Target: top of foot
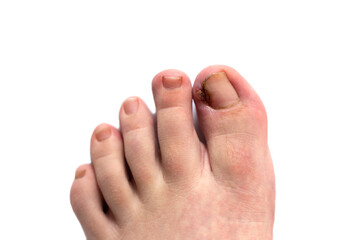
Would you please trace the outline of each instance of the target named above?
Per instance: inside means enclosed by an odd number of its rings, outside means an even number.
[[[124,102],[120,110],[120,130],[106,124],[99,125],[94,131],[91,141],[91,164],[79,166],[71,191],[71,203],[88,239],[252,239],[271,240],[274,215],[275,189],[273,167],[267,143],[267,122],[265,109],[259,97],[243,77],[232,68],[225,66],[209,66],[199,73],[192,87],[189,79],[185,73],[175,70],[168,70],[161,72],[154,77],[152,85],[156,107],[156,125],[151,113],[143,101],[137,97],[131,97]],[[205,138],[205,144],[200,141],[194,127],[192,113],[192,101],[195,102],[199,123]]]

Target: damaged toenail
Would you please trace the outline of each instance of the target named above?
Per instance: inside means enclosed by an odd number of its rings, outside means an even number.
[[[215,109],[219,109],[228,108],[233,106],[239,102],[239,97],[237,93],[228,78],[225,72],[216,72],[207,77],[201,84],[201,89],[197,93],[198,99],[209,105],[211,107]]]
[[[102,126],[104,127],[100,127],[95,133],[96,139],[100,142],[105,140],[111,136],[111,130],[109,126]]]
[[[165,88],[172,89],[180,87],[182,83],[182,76],[163,76],[162,78],[163,84]]]
[[[81,169],[83,170],[77,170],[75,174],[75,179],[77,179],[81,178],[85,175],[86,171],[86,169]]]
[[[124,103],[124,109],[126,114],[128,115],[135,114],[137,112],[139,104],[138,98],[136,97],[131,97],[127,99]]]

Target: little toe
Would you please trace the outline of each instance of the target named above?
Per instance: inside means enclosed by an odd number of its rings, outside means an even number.
[[[124,155],[122,138],[120,132],[112,126],[105,124],[100,124],[94,131],[91,141],[91,158],[95,170],[97,182],[107,204],[117,219],[125,219],[132,214],[137,202],[136,194],[128,179]]]
[[[211,166],[214,174],[222,178],[234,178],[256,176],[262,172],[265,167],[272,167],[271,160],[267,145],[267,121],[266,112],[261,100],[256,93],[243,77],[233,69],[227,66],[210,66],[199,73],[194,84],[193,91],[193,97],[196,105],[199,121],[206,140]]]
[[[192,102],[191,83],[187,75],[181,71],[173,70],[166,70],[156,75],[153,80],[153,93],[156,106],[157,124],[158,137],[161,155],[161,163],[164,170],[164,177],[177,178],[185,181],[190,179],[201,172],[202,164],[199,160],[201,155],[201,146],[194,127],[192,111]]]
[[[88,239],[102,239],[103,236],[109,235],[113,235],[111,227],[112,223],[104,212],[103,209],[103,199],[100,191],[97,184],[95,174],[92,165],[88,164],[87,165],[83,165],[78,168],[75,175],[75,179],[72,186],[70,194],[70,199],[72,207],[83,228],[84,232]]]
[[[159,183],[162,178],[157,149],[156,142],[153,116],[143,101],[136,97],[131,97],[124,102],[120,111],[120,127],[124,142],[125,157],[130,169],[136,185],[136,187],[140,194],[150,192],[154,189],[156,189]]]

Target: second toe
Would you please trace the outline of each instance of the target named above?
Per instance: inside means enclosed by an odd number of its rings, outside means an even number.
[[[200,174],[202,166],[201,160],[201,145],[197,135],[193,124],[191,83],[187,75],[180,71],[176,70],[165,70],[154,77],[152,85],[154,98],[156,106],[157,125],[157,129],[159,144],[161,155],[161,162],[163,169],[165,178],[169,181],[177,180],[186,181],[191,179],[196,175]]]

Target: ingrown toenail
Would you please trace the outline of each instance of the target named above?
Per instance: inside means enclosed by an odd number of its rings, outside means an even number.
[[[95,133],[96,139],[100,142],[105,140],[111,136],[111,131],[110,127],[106,126],[102,126],[104,127],[100,127]]]
[[[138,100],[139,99],[135,97],[131,97],[127,99],[124,103],[124,109],[126,114],[128,115],[135,114],[137,112],[139,104]]]
[[[86,171],[86,169],[81,169],[83,170],[77,170],[75,174],[75,179],[77,179],[81,178],[85,175]]]
[[[180,87],[182,83],[182,77],[180,76],[163,76],[162,78],[164,87],[170,89],[172,89]]]
[[[228,78],[225,72],[216,72],[207,77],[202,83],[201,89],[197,93],[199,99],[215,109],[219,109],[231,107],[239,102],[239,97],[237,93]]]

